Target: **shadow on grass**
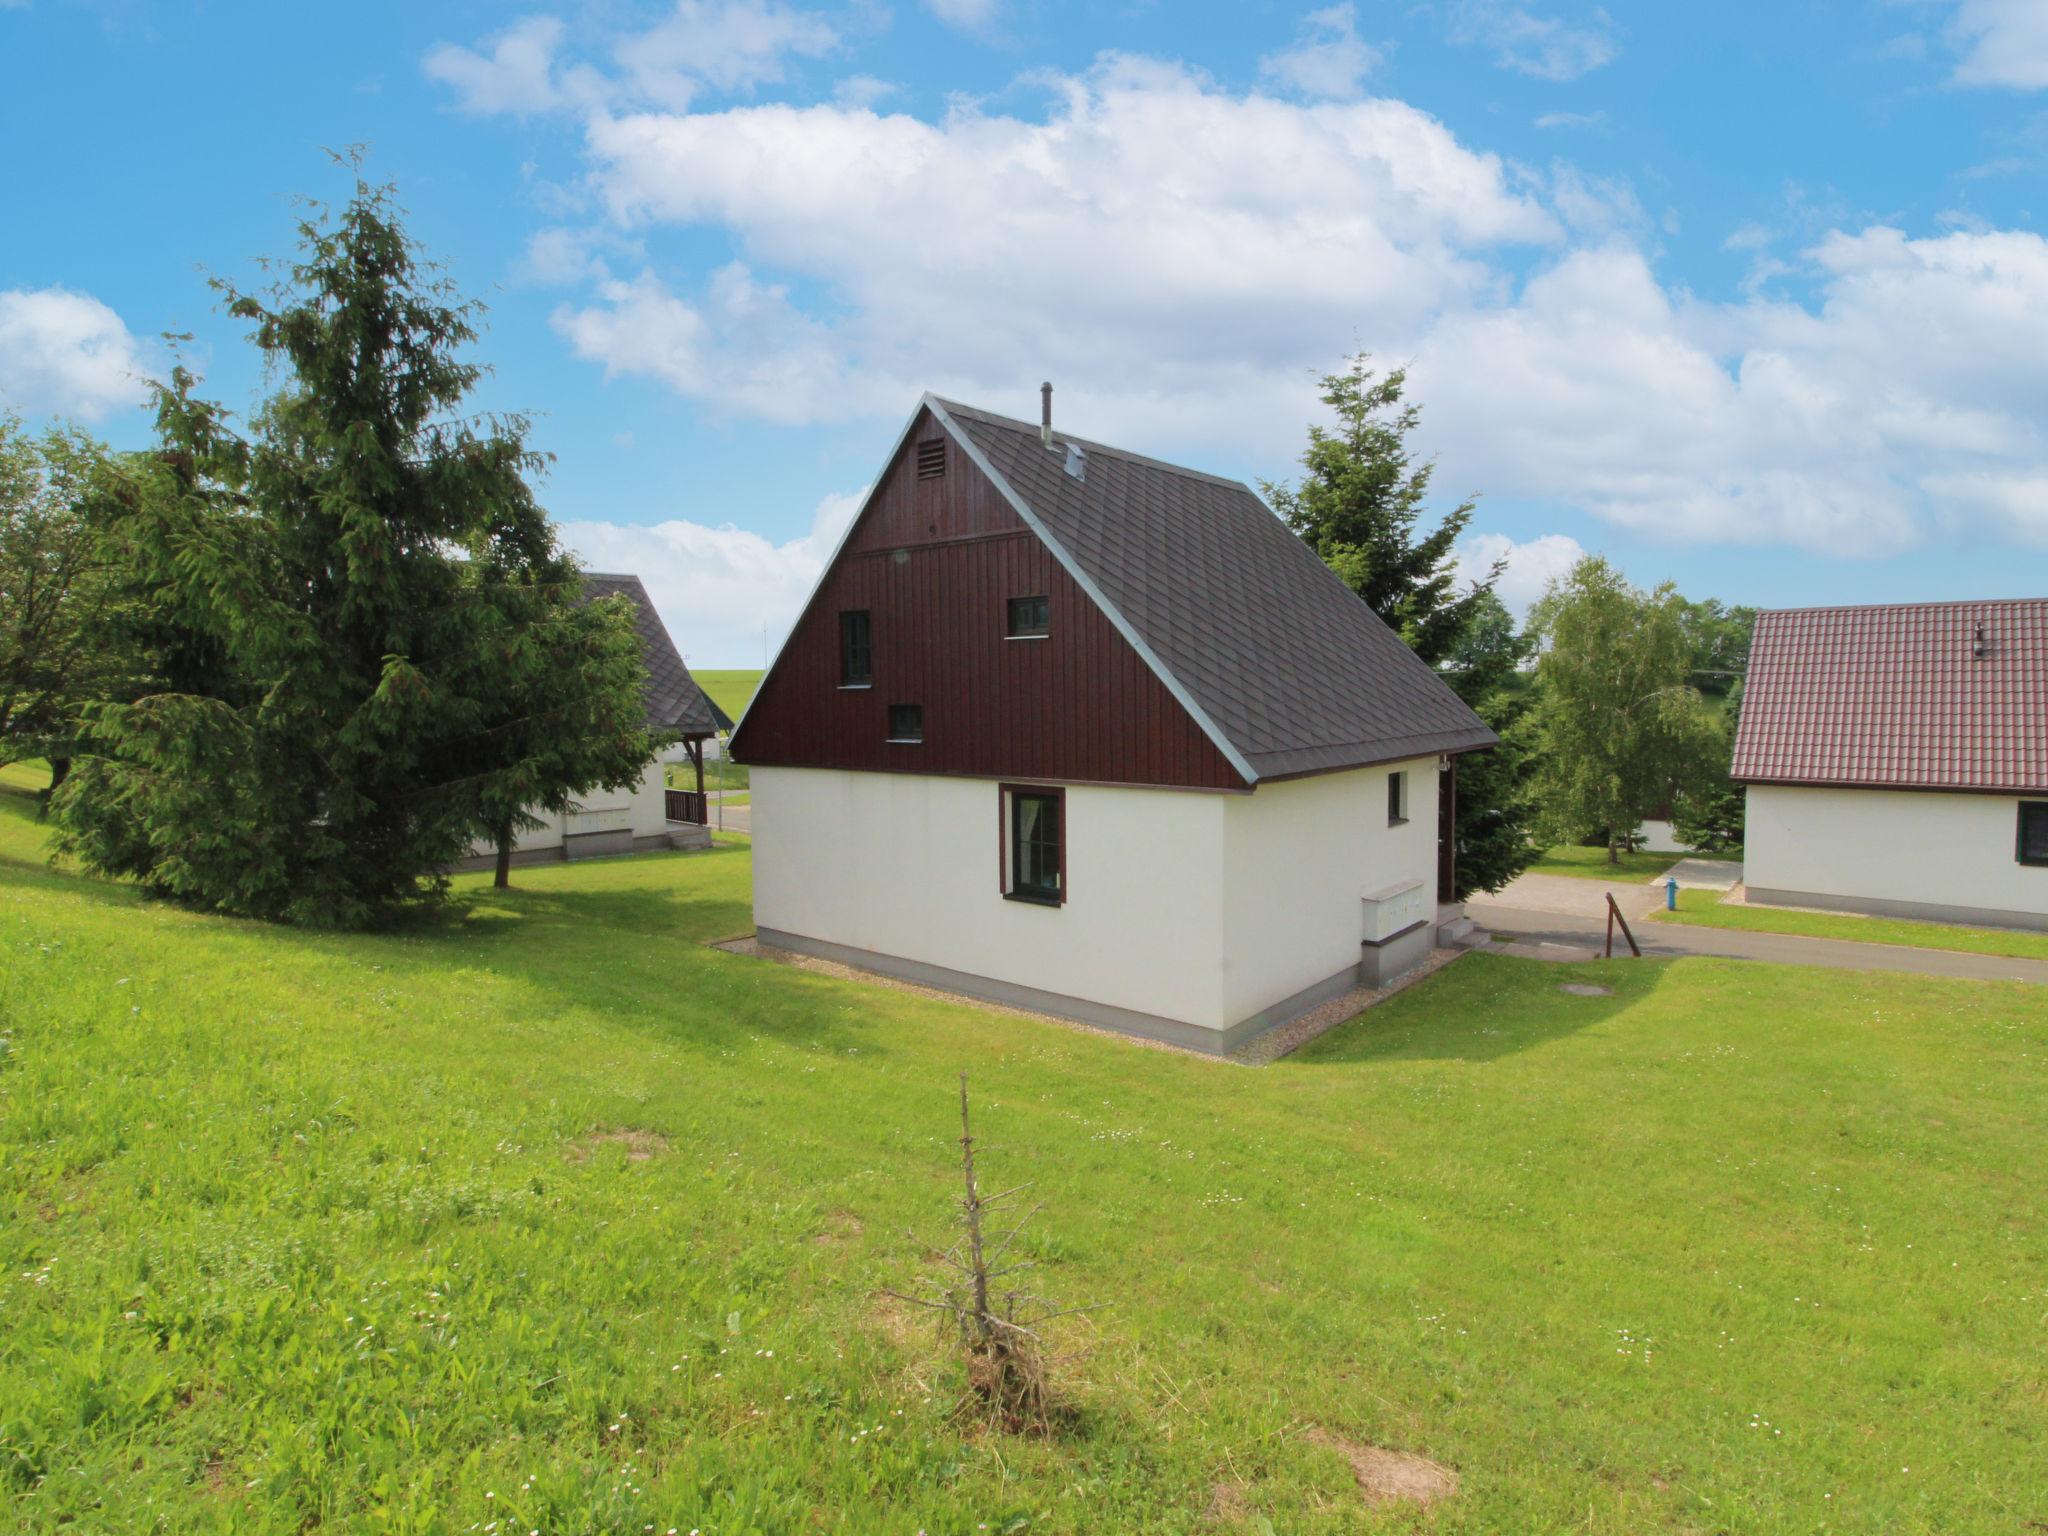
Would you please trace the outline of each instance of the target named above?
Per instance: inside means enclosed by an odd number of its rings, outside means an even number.
[[[1672,962],[1661,960],[1618,960],[1568,964],[1474,953],[1314,1041],[1287,1061],[1312,1066],[1407,1060],[1493,1061],[1539,1047],[1621,1017],[1660,985]],[[1562,990],[1568,986],[1607,988],[1606,995],[1579,995]]]

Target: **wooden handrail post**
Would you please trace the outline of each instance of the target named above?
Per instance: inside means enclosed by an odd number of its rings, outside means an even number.
[[[1612,958],[1614,925],[1619,922],[1623,935],[1634,958],[1641,958],[1642,952],[1611,892],[1605,893],[1608,912],[1606,943],[1606,958]]]

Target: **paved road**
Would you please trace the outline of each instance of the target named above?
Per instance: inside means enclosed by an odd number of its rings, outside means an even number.
[[[1631,917],[1631,928],[1646,955],[1669,956],[1708,955],[1850,970],[1876,970],[1972,979],[2020,981],[2048,985],[2048,961],[1664,923]],[[1599,948],[1604,944],[1604,917],[1507,905],[1498,899],[1474,898],[1467,908],[1474,921],[1501,940]],[[1591,885],[1604,892],[1597,882],[1573,882]]]

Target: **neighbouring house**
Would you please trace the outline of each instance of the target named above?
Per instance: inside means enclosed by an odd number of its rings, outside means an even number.
[[[1731,774],[1746,787],[1745,881],[1750,898],[1762,903],[2048,929],[2048,599],[1806,609],[1764,612],[1757,620]]]
[[[646,703],[648,723],[679,737],[678,746],[649,761],[637,782],[615,791],[592,789],[563,812],[537,811],[543,825],[517,833],[512,862],[523,864],[669,848],[710,847],[703,773],[703,744],[732,723],[694,681],[638,576],[588,573],[583,577],[585,601],[621,595],[632,603],[647,674]],[[479,841],[458,869],[490,868],[497,852],[489,841]],[[667,788],[668,760],[681,764],[694,778],[694,788]]]
[[[1225,1050],[1358,985],[1385,981],[1425,959],[1451,909],[1450,820],[1454,755],[1494,744],[1492,732],[1243,484],[1053,432],[1048,387],[1040,426],[924,397],[735,731],[732,755],[750,765],[755,835],[755,914],[760,941],[969,994],[1199,1048]]]

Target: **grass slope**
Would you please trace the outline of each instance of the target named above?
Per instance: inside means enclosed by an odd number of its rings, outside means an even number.
[[[1253,1072],[722,954],[698,941],[748,926],[749,860],[743,848],[525,870],[507,896],[467,880],[450,919],[391,936],[326,937],[186,914],[45,867],[21,774],[0,795],[0,1523],[13,1531],[746,1532],[1993,1532],[2048,1518],[2044,1166],[2048,991],[1695,960],[1562,968],[1475,954],[1288,1062]],[[1090,1348],[1063,1373],[1080,1416],[1050,1444],[977,1437],[946,1416],[955,1381],[922,1325],[876,1299],[914,1270],[905,1228],[939,1232],[955,1191],[953,1073],[973,1076],[988,1179],[1035,1179],[1046,1208],[1025,1243],[1048,1295],[1115,1304],[1064,1336]],[[1458,1469],[1462,1492],[1430,1513],[1361,1509],[1347,1464],[1309,1428],[1430,1455]],[[1563,995],[1565,978],[1613,987],[1603,998]]]
[[[736,723],[752,698],[764,674],[761,669],[746,669],[728,670],[692,669],[692,675],[703,689]]]
[[[1546,851],[1526,872],[1607,881],[1613,883],[1641,883],[1663,873],[1680,860],[1683,855],[1637,851],[1620,853],[1618,863],[1610,862],[1606,848],[1559,846]]]
[[[1679,893],[1679,909],[1675,914],[1660,908],[1651,915],[1659,920],[1683,924],[2038,959],[2048,959],[2048,935],[1938,923],[1723,903],[1720,892],[1685,890]]]

